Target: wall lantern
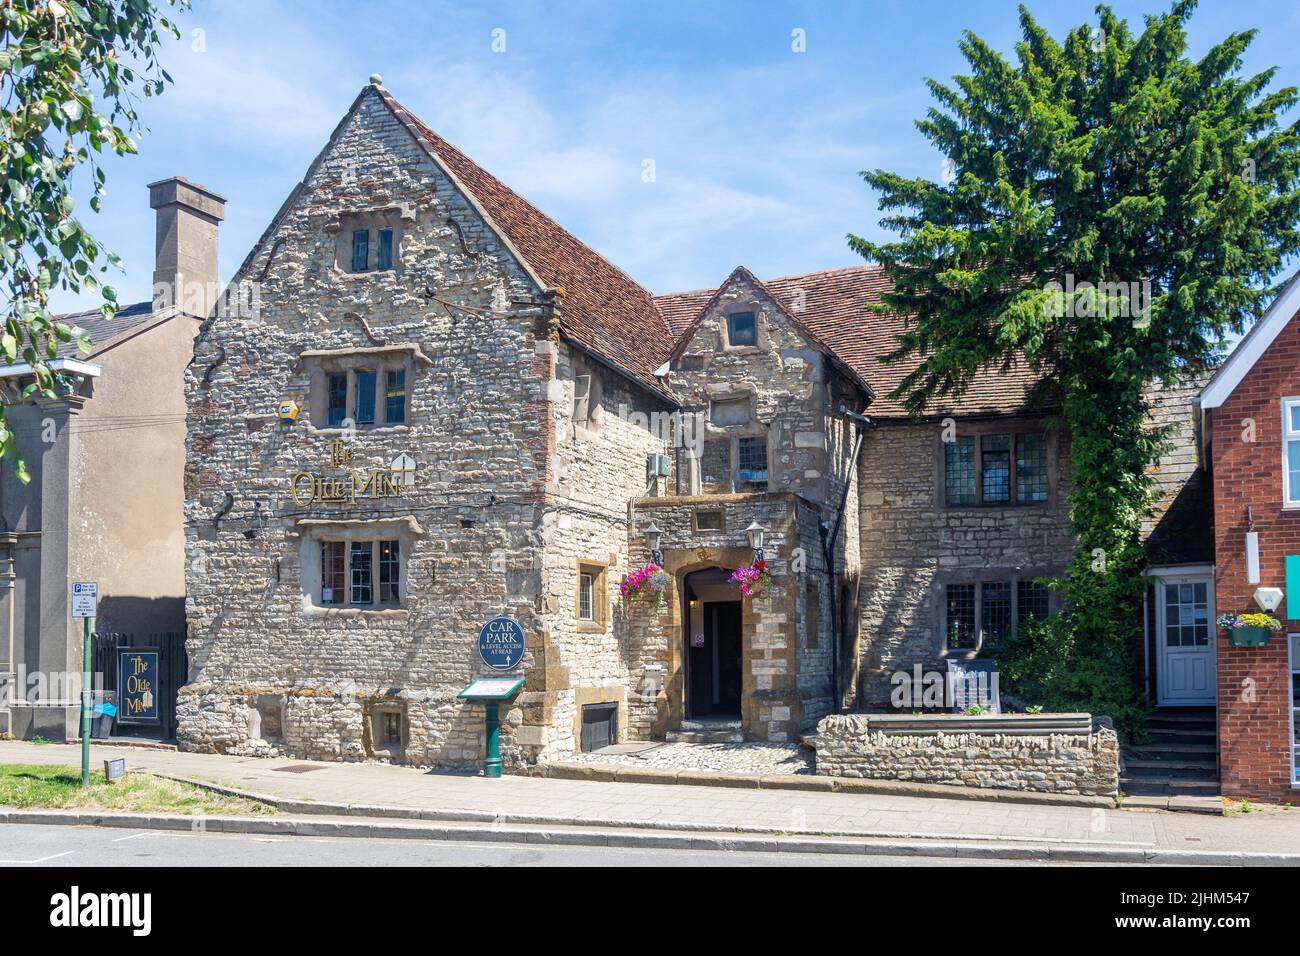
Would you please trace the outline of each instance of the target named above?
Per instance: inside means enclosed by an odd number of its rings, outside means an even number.
[[[645,530],[646,542],[647,546],[651,553],[651,558],[653,563],[662,567],[663,561],[662,551],[660,549],[660,545],[662,533],[655,523],[652,521]]]
[[[764,542],[764,528],[755,520],[745,529],[749,545],[753,549],[756,561],[760,560],[764,560],[763,546]]]

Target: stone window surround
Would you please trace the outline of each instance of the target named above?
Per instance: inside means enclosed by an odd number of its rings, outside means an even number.
[[[752,299],[733,301],[718,308],[717,313],[719,326],[718,335],[719,351],[731,354],[757,354],[765,351],[768,346],[768,338],[760,302],[756,297]],[[756,344],[732,345],[729,340],[729,315],[743,312],[750,312],[754,314]]]
[[[350,430],[346,427],[315,424],[327,422],[328,374],[358,369],[371,370],[377,372],[376,419],[385,413],[385,372],[399,369],[405,371],[406,405],[406,422],[387,424],[381,421],[356,427],[368,433],[404,433],[410,430],[412,397],[415,374],[419,366],[428,366],[432,362],[416,344],[396,344],[374,347],[303,350],[298,358],[308,374],[308,431],[313,434],[342,435]],[[355,376],[349,374],[348,391],[345,409],[350,410],[355,407]]]
[[[347,279],[361,279],[378,275],[400,275],[402,271],[401,244],[405,231],[416,222],[413,207],[407,204],[352,210],[340,214],[337,220],[328,227],[327,232],[335,232],[335,258],[333,266],[336,276]],[[367,270],[360,272],[352,271],[352,250],[353,232],[364,229],[370,233]],[[390,269],[378,270],[378,233],[380,229],[392,229],[392,264]]]
[[[715,485],[713,493],[727,494],[771,490],[774,471],[772,463],[773,448],[768,430],[761,426],[756,429],[747,429],[743,431],[730,431],[719,434],[706,435],[705,441],[728,441],[729,465],[729,481],[720,488]],[[762,438],[767,439],[768,479],[766,488],[737,487],[741,484],[739,477],[739,441],[743,438]]]
[[[581,633],[605,633],[609,625],[608,561],[584,558],[579,558],[575,563],[574,614],[576,629]],[[581,577],[584,573],[593,575],[592,602],[593,617],[588,619],[581,618]]]
[[[1017,622],[1018,582],[1046,578],[1060,577],[1065,571],[1043,568],[989,567],[960,569],[936,573],[931,582],[930,619],[932,634],[936,635],[936,652],[939,658],[972,659],[985,650],[996,650],[991,646],[985,649],[982,622],[982,597],[978,584],[1010,582],[1012,640],[1016,639]],[[975,595],[976,643],[974,648],[949,648],[947,628],[947,585],[977,584]],[[1048,589],[1048,612],[1055,612],[1059,606],[1059,592]]]
[[[1047,459],[1047,496],[1045,500],[1033,502],[1019,502],[1015,500],[1015,486],[1013,477],[1012,500],[1005,502],[962,504],[949,505],[947,501],[946,474],[946,444],[943,440],[943,427],[940,423],[936,428],[935,447],[935,495],[936,509],[943,512],[1041,509],[1055,504],[1058,481],[1058,457],[1057,430],[1045,426],[1041,418],[1025,417],[980,420],[976,421],[957,420],[957,437],[973,437],[976,451],[975,478],[978,494],[982,478],[979,466],[981,438],[988,435],[1039,433],[1043,436]],[[1015,458],[1013,448],[1011,460],[1013,474]]]
[[[767,439],[768,469],[768,489],[772,487],[773,473],[773,451],[770,427],[758,418],[758,392],[752,385],[737,386],[731,385],[711,385],[708,389],[709,406],[704,417],[703,441],[728,440],[729,480],[719,493],[734,493],[739,483],[739,439],[753,437]],[[730,402],[749,399],[751,414],[747,424],[718,426],[712,423],[712,407],[714,402]],[[743,489],[748,491],[757,489]]]
[[[727,508],[696,508],[691,511],[692,534],[724,534],[726,530],[726,518]],[[701,527],[699,520],[700,512],[719,515],[719,527]]]
[[[415,541],[424,531],[413,516],[385,516],[368,519],[299,519],[290,535],[299,537],[299,563],[304,615],[310,617],[406,618],[408,611],[409,568]],[[321,605],[321,566],[320,545],[326,541],[355,541],[398,540],[400,545],[399,603],[395,606],[376,605]],[[378,567],[376,558],[374,587],[378,589]]]

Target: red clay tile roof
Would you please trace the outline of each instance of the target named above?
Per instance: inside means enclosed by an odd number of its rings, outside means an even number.
[[[905,417],[908,412],[888,395],[907,373],[920,363],[914,357],[900,363],[883,364],[881,357],[896,349],[897,336],[905,327],[905,317],[882,316],[868,310],[868,306],[878,301],[889,283],[880,266],[864,265],[765,280],[762,284],[787,310],[795,313],[845,363],[869,383],[876,394],[868,413],[879,419]],[[980,373],[963,395],[933,403],[923,414],[975,416],[1015,413],[1027,407],[1034,377],[1028,370],[1014,368],[1004,374],[995,370]],[[656,296],[656,302],[676,337],[688,332],[716,290],[706,289]],[[798,300],[802,299],[803,311],[797,312]]]
[[[559,302],[561,329],[565,337],[625,371],[649,387],[662,392],[665,388],[653,375],[670,353],[673,337],[649,292],[425,125],[380,88],[378,94],[415,136],[435,155],[478,204],[547,289],[563,288],[564,292]]]
[[[385,89],[371,87],[385,103],[480,208],[545,289],[564,289],[559,305],[561,332],[571,341],[658,392],[671,395],[653,373],[664,364],[718,290],[706,289],[654,296],[407,111]],[[760,283],[832,357],[876,393],[870,411],[877,418],[904,417],[905,410],[887,395],[915,365],[916,359],[900,364],[883,364],[879,358],[893,350],[905,319],[878,315],[867,310],[888,285],[880,267],[864,265],[773,279]],[[962,396],[935,403],[924,414],[987,415],[1015,412],[1024,408],[1034,379],[1026,370],[981,373]],[[795,303],[802,293],[803,309]]]
[[[666,306],[675,310],[671,324],[677,341],[670,356],[674,361],[680,356],[695,333],[706,312],[710,310],[726,288],[736,281],[747,281],[756,289],[771,299],[795,328],[820,351],[827,355],[836,367],[859,386],[866,395],[874,396],[874,389],[855,367],[848,364],[824,338],[820,331],[805,321],[804,311],[795,297],[776,293],[744,267],[736,268],[726,280],[701,303],[694,298],[699,293],[686,293],[690,298],[680,302],[672,300]],[[694,308],[694,317],[684,325],[680,324],[688,308]],[[662,303],[660,309],[664,311],[665,307]]]

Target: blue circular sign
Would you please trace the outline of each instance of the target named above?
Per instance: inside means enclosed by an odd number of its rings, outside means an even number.
[[[517,666],[522,660],[525,649],[525,637],[521,624],[509,617],[501,616],[488,621],[482,628],[479,635],[478,646],[480,657],[487,666],[495,670],[508,670]]]

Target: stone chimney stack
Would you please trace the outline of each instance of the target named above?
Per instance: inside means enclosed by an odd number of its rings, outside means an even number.
[[[206,318],[218,299],[221,290],[218,285],[218,226],[224,215],[225,198],[178,176],[149,184],[151,208],[156,210],[156,256],[153,283],[153,309],[158,312],[174,305],[195,317]]]

